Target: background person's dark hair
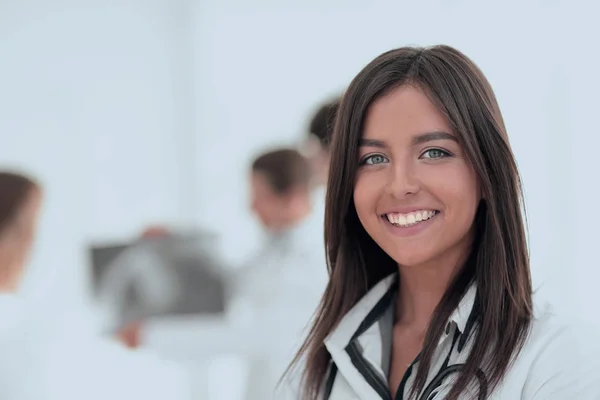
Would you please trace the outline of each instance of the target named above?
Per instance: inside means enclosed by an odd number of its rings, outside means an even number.
[[[290,190],[299,187],[309,187],[311,180],[311,172],[309,163],[297,150],[291,149],[277,149],[263,154],[254,160],[252,167],[252,171],[261,173],[267,180],[274,191],[279,194],[285,194]]]
[[[337,116],[332,145],[331,164],[327,192],[325,224],[325,238],[330,279],[312,328],[295,361],[302,359],[305,364],[303,378],[304,398],[316,399],[325,377],[331,357],[322,342],[352,307],[382,278],[397,271],[397,265],[370,237],[359,221],[353,201],[354,182],[358,166],[357,155],[365,118],[372,103],[402,85],[415,85],[423,90],[442,114],[446,116],[478,177],[483,197],[475,222],[477,233],[471,257],[450,285],[433,314],[427,331],[413,388],[413,397],[423,389],[438,341],[452,312],[456,308],[471,282],[476,281],[476,327],[469,338],[472,348],[447,400],[455,400],[475,378],[479,367],[486,374],[489,394],[502,378],[527,337],[532,317],[531,280],[524,222],[521,183],[516,163],[510,147],[502,116],[494,94],[487,80],[475,64],[459,51],[447,46],[436,46],[427,48],[404,47],[384,53],[367,65],[354,79],[343,97]]]
[[[11,225],[21,209],[27,201],[32,190],[36,189],[38,185],[34,180],[22,174],[8,171],[0,171],[0,235]]]
[[[335,100],[329,101],[320,107],[313,116],[309,125],[309,133],[318,139],[323,148],[328,149],[330,145],[336,114],[341,100],[337,97]]]

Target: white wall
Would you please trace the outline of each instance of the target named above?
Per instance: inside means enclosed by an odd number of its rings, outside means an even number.
[[[0,2],[0,139],[0,165],[24,168],[42,181],[46,194],[41,230],[26,290],[46,306],[81,315],[87,311],[88,265],[86,247],[90,241],[116,239],[136,234],[148,223],[184,224],[194,212],[193,194],[190,190],[189,143],[193,137],[190,128],[188,70],[185,27],[186,3],[182,1],[156,0],[145,2],[132,0],[64,1],[15,0]]]
[[[24,167],[44,181],[47,197],[38,246],[27,288],[47,305],[75,311],[85,307],[88,262],[85,247],[89,241],[133,236],[147,223],[204,224],[224,234],[231,259],[240,260],[256,241],[257,226],[247,211],[247,167],[253,155],[267,146],[295,141],[303,135],[309,115],[321,99],[341,91],[364,64],[383,51],[399,45],[447,43],[462,49],[480,65],[497,91],[526,185],[535,280],[547,293],[590,314],[598,297],[592,285],[600,276],[594,265],[595,228],[600,218],[591,209],[596,198],[594,145],[598,140],[594,123],[596,97],[600,84],[594,72],[600,63],[593,51],[595,9],[580,2],[512,2],[482,6],[473,1],[401,3],[397,2],[346,2],[202,1],[62,0],[49,3],[38,0],[13,0],[0,2],[0,164]],[[45,296],[51,286],[55,295]],[[557,85],[557,74],[565,82]]]
[[[600,293],[598,289],[600,278],[600,263],[598,259],[600,216],[596,209],[600,200],[600,164],[594,154],[600,146],[600,130],[598,124],[598,95],[600,91],[600,56],[597,51],[598,28],[594,21],[598,13],[598,5],[594,13],[586,9],[580,9],[577,18],[567,19],[576,22],[568,25],[572,34],[564,41],[565,45],[555,49],[551,56],[563,60],[565,75],[569,84],[567,102],[568,135],[565,141],[570,143],[552,158],[554,163],[569,167],[570,176],[560,176],[553,180],[557,192],[561,192],[572,201],[568,209],[563,208],[560,217],[567,225],[563,233],[564,240],[571,244],[573,252],[560,262],[558,268],[566,274],[574,272],[574,293],[564,293],[565,296],[573,296],[578,311],[594,317],[594,321],[600,326],[598,315],[598,306],[600,302]]]
[[[266,147],[295,140],[303,135],[310,112],[324,98],[341,90],[366,63],[385,50],[405,44],[423,45],[444,43],[456,46],[477,62],[492,83],[500,103],[524,180],[527,199],[534,281],[542,293],[555,298],[559,306],[578,306],[585,315],[596,311],[592,304],[600,298],[591,286],[584,292],[575,289],[581,281],[592,282],[600,276],[594,266],[593,239],[595,228],[583,222],[580,213],[597,222],[597,214],[590,213],[589,181],[596,180],[592,147],[580,148],[580,141],[597,141],[596,129],[591,120],[595,106],[594,89],[576,82],[588,82],[599,62],[587,49],[597,35],[592,34],[595,24],[578,22],[582,14],[594,15],[593,6],[583,6],[583,2],[497,2],[493,5],[473,1],[383,2],[268,2],[229,1],[206,1],[196,16],[196,70],[201,71],[196,81],[197,99],[197,194],[201,222],[216,225],[225,236],[228,250],[241,254],[253,239],[256,226],[247,211],[247,167],[253,155]],[[580,119],[580,102],[589,110],[589,118]],[[580,74],[582,59],[591,63],[585,70],[589,75]]]

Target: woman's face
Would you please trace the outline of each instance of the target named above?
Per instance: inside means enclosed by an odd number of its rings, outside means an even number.
[[[470,249],[474,219],[480,199],[478,180],[452,130],[445,118],[430,101],[425,93],[413,86],[403,86],[371,104],[366,118],[357,161],[359,165],[354,190],[354,202],[358,216],[365,230],[382,249],[401,266],[435,266],[439,262],[459,263]]]
[[[26,201],[21,208],[12,224],[0,235],[0,290],[7,291],[16,290],[20,283],[30,251],[34,241],[38,215],[41,204],[41,192],[37,189],[32,189]]]

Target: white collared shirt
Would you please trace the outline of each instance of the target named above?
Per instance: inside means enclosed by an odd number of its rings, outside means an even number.
[[[593,329],[582,324],[570,323],[556,315],[547,304],[539,304],[534,297],[534,313],[530,333],[522,349],[498,385],[485,398],[489,400],[587,400],[600,399],[600,344],[598,335]],[[332,359],[329,378],[325,385],[323,398],[329,400],[371,400],[392,399],[387,382],[391,354],[396,274],[392,274],[380,282],[364,296],[342,320],[338,326],[324,341]],[[449,393],[457,374],[452,372],[438,383],[434,382],[443,375],[442,371],[450,372],[459,367],[452,367],[465,362],[470,350],[470,341],[458,352],[455,339],[473,327],[470,317],[475,299],[476,286],[472,284],[450,318],[448,328],[441,338],[433,359],[424,392],[429,388],[428,394],[421,393],[417,398],[427,400],[442,400]],[[405,374],[404,390],[395,399],[406,399],[411,389],[417,367],[416,362]],[[299,398],[297,392],[288,387],[281,390],[289,398]],[[473,398],[465,393],[461,398]],[[476,395],[478,388],[474,385]]]
[[[252,394],[247,398],[268,399],[272,396],[279,380],[302,343],[309,321],[316,309],[327,284],[328,274],[322,242],[323,238],[322,228],[317,227],[310,218],[290,229],[273,236],[256,257],[252,258],[235,279],[234,297],[230,303],[229,315],[235,330],[240,333],[240,340],[244,341],[248,349],[247,353],[252,361],[248,392]]]

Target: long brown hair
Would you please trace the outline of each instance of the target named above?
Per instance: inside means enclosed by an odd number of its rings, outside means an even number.
[[[327,191],[325,223],[325,241],[330,279],[308,336],[295,360],[303,360],[303,398],[318,399],[331,357],[322,342],[349,310],[382,278],[397,271],[397,265],[369,236],[358,219],[353,200],[353,190],[357,169],[356,157],[366,115],[373,102],[402,85],[413,84],[423,89],[451,125],[479,179],[483,200],[474,223],[478,235],[472,250],[470,267],[462,270],[450,285],[432,316],[422,350],[412,395],[423,390],[436,345],[452,312],[457,306],[471,281],[477,281],[476,303],[478,307],[477,329],[473,331],[472,348],[448,398],[454,400],[466,389],[481,367],[488,380],[488,394],[497,385],[520,350],[528,334],[532,313],[532,293],[521,183],[500,110],[490,85],[478,67],[462,53],[448,46],[435,46],[427,48],[405,47],[386,52],[369,63],[353,80],[342,98],[334,129],[330,172]]]

